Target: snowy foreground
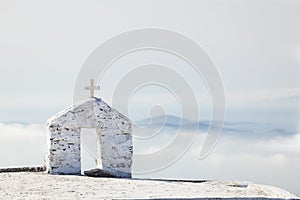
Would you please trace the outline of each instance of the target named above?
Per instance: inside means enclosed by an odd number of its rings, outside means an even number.
[[[79,199],[83,198],[88,199],[140,199],[159,198],[176,199],[185,198],[231,198],[264,199],[299,199],[299,198],[284,190],[274,187],[249,183],[225,181],[191,182],[173,181],[151,180],[126,179],[108,178],[95,178],[83,176],[75,176],[53,175],[46,174],[42,172],[20,172],[18,173],[0,173],[0,199]]]

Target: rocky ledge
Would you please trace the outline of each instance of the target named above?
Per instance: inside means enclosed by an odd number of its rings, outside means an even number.
[[[84,198],[89,199],[228,199],[278,199],[300,199],[291,193],[275,187],[244,182],[228,181],[187,181],[165,180],[126,179],[116,178],[96,178],[84,176],[56,175],[50,175],[44,172],[20,172],[16,173],[0,173],[0,199],[80,199]]]

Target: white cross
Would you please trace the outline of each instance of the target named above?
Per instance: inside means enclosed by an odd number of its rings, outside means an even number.
[[[94,83],[94,79],[90,79],[90,86],[85,86],[85,90],[90,90],[90,97],[93,98],[94,96],[94,91],[96,90],[100,90],[100,86],[95,86]]]

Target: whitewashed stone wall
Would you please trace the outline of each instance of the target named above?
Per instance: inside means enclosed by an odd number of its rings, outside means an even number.
[[[48,136],[48,153],[46,157],[46,165],[47,169],[50,174],[81,174],[80,153],[80,132],[81,128],[95,128],[97,132],[97,150],[102,157],[97,157],[97,167],[102,169],[118,177],[131,177],[131,170],[133,150],[132,144],[131,123],[129,119],[111,107],[99,98],[90,98],[85,101],[72,106],[64,110],[48,120],[47,124]]]

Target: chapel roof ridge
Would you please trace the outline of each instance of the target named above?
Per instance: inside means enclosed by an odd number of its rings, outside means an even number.
[[[60,111],[51,117],[46,121],[46,124],[48,124],[55,119],[63,115],[76,107],[77,107],[84,104],[94,101],[96,102],[100,102],[105,104],[109,107],[110,107],[106,102],[101,99],[103,98],[95,97],[87,97],[89,98],[82,99],[76,102],[73,102],[71,105],[64,109]]]

